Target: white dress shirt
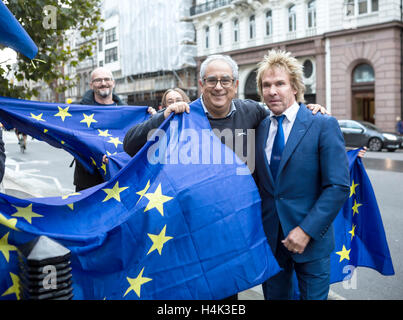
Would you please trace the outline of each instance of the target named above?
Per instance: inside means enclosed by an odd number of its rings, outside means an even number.
[[[285,117],[282,124],[284,135],[284,145],[286,145],[289,136],[294,123],[298,112],[300,107],[298,103],[294,102],[295,103],[288,108],[282,113]],[[270,163],[272,149],[275,137],[277,132],[278,124],[274,114],[270,110],[270,116],[271,122],[268,136],[265,149],[266,154],[269,165]]]

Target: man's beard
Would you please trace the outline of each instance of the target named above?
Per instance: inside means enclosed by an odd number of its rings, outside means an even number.
[[[96,93],[101,97],[104,98],[108,97],[111,93],[111,89],[109,88],[101,88],[97,90],[96,89]]]

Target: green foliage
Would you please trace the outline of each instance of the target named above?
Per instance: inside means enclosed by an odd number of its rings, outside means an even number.
[[[68,77],[65,73],[64,67],[69,65],[75,66],[87,57],[92,55],[92,48],[96,45],[96,40],[90,40],[96,32],[101,21],[100,4],[102,0],[16,0],[8,0],[5,4],[24,28],[38,47],[38,53],[33,62],[19,53],[17,59],[18,67],[12,71],[17,80],[31,80],[35,82],[44,81],[56,93],[61,93],[76,85],[75,80]],[[6,79],[6,73],[11,71],[9,65],[5,70],[0,69],[0,95],[4,96],[28,99],[38,94],[37,90],[31,88],[26,84],[22,86],[17,86]],[[78,30],[82,38],[89,41],[83,41],[74,50],[68,44],[68,30]],[[43,26],[43,22],[50,12],[43,9],[48,5],[55,6],[56,10],[56,28]]]

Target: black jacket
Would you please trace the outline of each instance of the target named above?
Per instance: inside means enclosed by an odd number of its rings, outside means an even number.
[[[76,191],[78,191],[92,187],[105,181],[104,180],[100,173],[96,171],[92,174],[86,170],[84,166],[76,159],[75,160],[76,164],[74,174],[74,184],[76,187]],[[95,101],[94,96],[93,90],[88,90],[84,95],[80,103],[80,104],[85,105],[102,105]],[[112,98],[114,102],[118,105],[123,105],[123,103],[117,95],[113,94]]]
[[[0,130],[0,182],[1,182],[4,176],[5,168],[5,161],[6,157],[5,152],[4,143],[2,139],[2,134],[3,136],[2,130]]]

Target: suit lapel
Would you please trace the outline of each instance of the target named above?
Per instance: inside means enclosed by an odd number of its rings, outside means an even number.
[[[257,146],[260,150],[259,154],[261,155],[261,158],[259,159],[265,170],[262,170],[263,178],[265,182],[263,184],[267,191],[270,193],[272,192],[274,184],[272,175],[267,157],[267,155],[265,151],[266,144],[268,137],[270,128],[271,120],[270,122],[270,117],[266,117],[262,122],[262,129],[259,133],[259,136],[257,140],[258,144],[258,146]]]
[[[307,109],[307,107],[303,104],[301,104],[291,131],[284,149],[282,155],[278,171],[278,176],[280,176],[282,170],[292,154],[296,147],[298,145],[312,123],[313,118],[311,111]]]

